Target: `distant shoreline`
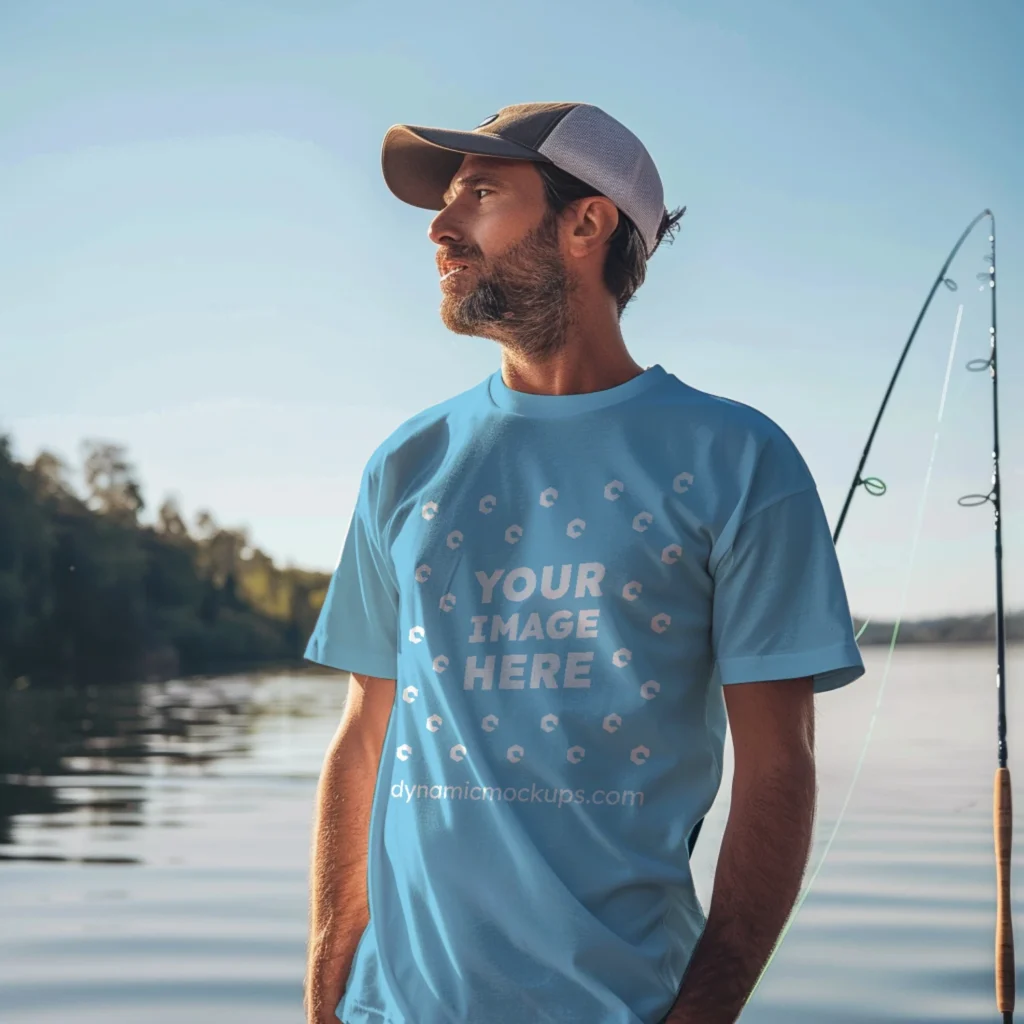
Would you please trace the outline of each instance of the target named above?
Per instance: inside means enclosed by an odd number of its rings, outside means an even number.
[[[994,612],[982,615],[960,616],[947,616],[928,620],[905,621],[900,624],[897,644],[978,644],[995,642],[995,617]],[[859,641],[861,647],[891,644],[895,622],[891,621],[869,621]],[[1006,643],[1024,642],[1024,612],[1015,612],[1005,615]],[[855,616],[855,626],[858,634],[864,624],[865,618]]]

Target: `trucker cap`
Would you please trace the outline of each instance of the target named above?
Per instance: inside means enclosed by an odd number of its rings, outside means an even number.
[[[382,169],[387,185],[399,199],[416,207],[433,210],[444,209],[443,197],[465,154],[552,164],[584,182],[612,201],[638,228],[649,257],[656,245],[658,231],[666,212],[662,183],[656,167],[646,148],[628,128],[594,105],[564,102],[515,104],[503,108],[469,131],[395,124],[386,132],[382,149]]]

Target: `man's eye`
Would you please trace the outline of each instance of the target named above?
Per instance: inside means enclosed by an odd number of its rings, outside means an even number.
[[[485,188],[479,188],[473,190],[475,195],[481,198],[481,194],[492,194],[493,190]]]

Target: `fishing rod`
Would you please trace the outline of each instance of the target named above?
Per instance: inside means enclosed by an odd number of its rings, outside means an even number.
[[[997,881],[997,910],[995,936],[995,980],[996,1002],[1004,1024],[1013,1024],[1015,996],[1015,962],[1010,893],[1010,872],[1012,845],[1012,790],[1007,758],[1005,687],[1005,627],[1002,561],[1002,510],[1001,506],[997,357],[996,257],[995,216],[987,209],[976,216],[958,239],[935,280],[905,344],[875,419],[848,492],[833,535],[834,544],[838,540],[855,492],[862,486],[872,496],[882,496],[886,491],[886,484],[876,477],[864,477],[863,472],[881,421],[908,353],[940,284],[955,292],[957,283],[946,276],[951,263],[977,224],[987,217],[991,225],[988,239],[992,249],[984,255],[988,270],[977,275],[983,289],[987,281],[991,299],[990,352],[988,359],[972,359],[966,366],[970,372],[989,370],[992,384],[993,470],[991,490],[986,494],[971,494],[960,498],[958,503],[965,507],[993,505],[994,527],[996,607],[995,611],[997,715],[997,766],[994,779],[993,818]]]
[[[963,244],[978,223],[986,217],[992,218],[992,236],[994,240],[994,218],[990,211],[986,209],[976,216],[963,232],[951,251],[936,278],[921,309],[905,344],[877,413],[841,511],[833,536],[833,542],[837,543],[854,495],[859,486],[864,486],[865,490],[874,496],[882,496],[887,490],[885,483],[876,477],[863,478],[862,474],[882,419],[907,356],[937,290],[943,284],[954,292],[957,288],[957,284],[945,275]],[[995,322],[995,294],[993,285],[992,293],[993,303],[993,326]],[[994,284],[994,243],[993,239],[993,279]]]

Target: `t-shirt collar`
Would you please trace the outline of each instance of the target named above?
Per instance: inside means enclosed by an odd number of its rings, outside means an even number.
[[[524,416],[540,418],[559,418],[595,411],[617,405],[634,398],[665,379],[667,373],[660,365],[656,364],[649,367],[642,373],[624,383],[608,389],[587,393],[563,395],[541,395],[516,391],[505,385],[500,369],[488,379],[488,393],[494,405],[507,412]]]

